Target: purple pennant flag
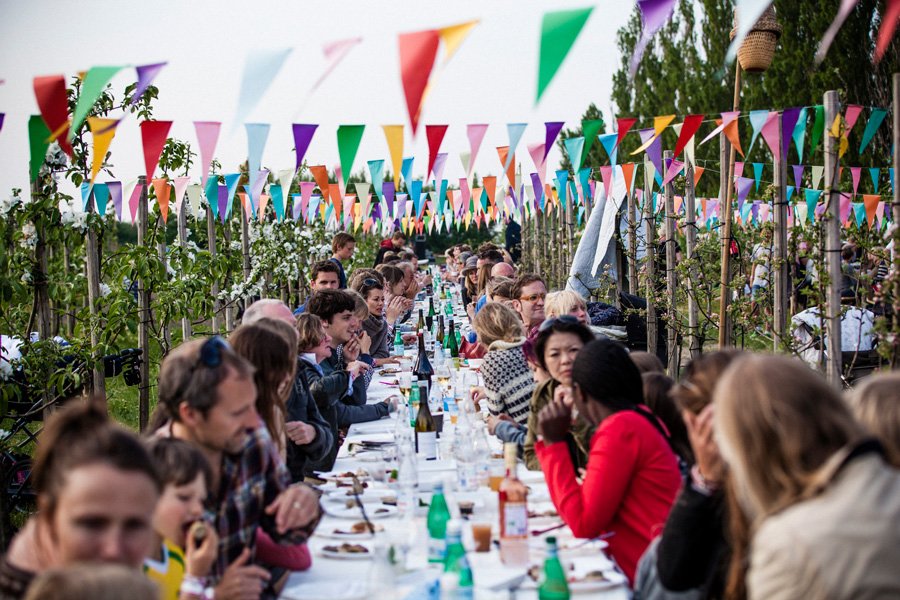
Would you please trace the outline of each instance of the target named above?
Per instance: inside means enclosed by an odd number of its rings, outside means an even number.
[[[532,182],[533,189],[535,198],[535,206],[543,208],[543,198],[544,190],[541,184],[540,177],[538,173],[531,173],[530,175]]]
[[[123,192],[122,183],[118,181],[112,181],[107,184],[112,201],[114,205],[116,215],[118,220],[121,220]]]
[[[793,165],[792,167],[794,176],[795,186],[798,190],[801,188],[802,178],[805,166],[803,165]]]
[[[396,219],[400,219],[404,216],[406,209],[406,202],[409,194],[402,193],[396,195],[395,210],[393,214]]]
[[[301,166],[304,158],[318,125],[316,124],[294,124],[292,125],[296,156],[295,157],[297,170]]]
[[[644,51],[652,38],[671,16],[675,5],[675,0],[638,0],[637,2],[641,15],[642,26],[641,35],[634,49],[629,65],[629,79],[633,78],[640,62]]]
[[[258,209],[260,195],[262,192],[263,188],[267,182],[269,172],[267,169],[263,169],[258,171],[252,187],[250,190],[250,199],[254,212]]]
[[[292,202],[292,212],[293,220],[298,220],[302,213],[301,198],[301,194],[291,194]]]
[[[140,99],[143,94],[151,84],[161,70],[168,63],[161,63],[139,66],[136,69],[138,79],[135,90],[130,103],[131,106],[135,105]]]
[[[741,210],[752,186],[755,180],[752,178],[738,177],[735,183],[737,191],[738,209]]]
[[[793,108],[784,109],[782,116],[782,130],[783,134],[782,147],[782,154],[783,160],[787,161],[790,143],[792,138],[791,135],[799,119],[799,116],[802,110],[802,106]]]
[[[382,219],[381,204],[380,202],[376,202],[372,211],[372,217],[374,222],[378,222]]]
[[[225,222],[227,208],[229,199],[228,188],[226,185],[220,184],[218,186],[218,208],[219,216],[223,223]]]
[[[393,180],[388,182],[384,182],[382,186],[382,194],[387,203],[388,215],[393,216],[395,211],[394,206],[395,186]]]
[[[545,122],[545,133],[544,156],[544,160],[546,160],[547,155],[552,147],[555,140],[563,126],[565,122]]]
[[[433,167],[432,172],[434,176],[434,181],[439,182],[442,180],[443,172],[445,165],[447,159],[448,153],[440,153],[435,157],[435,161]]]
[[[759,219],[758,215],[760,206],[760,201],[753,201],[751,207],[751,212],[753,220],[758,223]]]
[[[3,123],[4,123],[5,113],[0,113],[0,131],[2,131]]]
[[[654,165],[657,172],[657,176],[661,179],[665,172],[663,165],[662,159],[661,136],[657,136],[655,139],[647,149],[646,152],[651,161]],[[653,128],[648,130],[641,130],[642,143],[647,142],[644,138],[645,132],[649,131],[649,135],[651,136],[655,135]]]

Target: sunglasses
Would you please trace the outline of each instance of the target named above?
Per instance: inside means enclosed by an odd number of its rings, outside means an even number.
[[[533,303],[539,300],[545,300],[547,293],[538,293],[536,294],[532,294],[528,296],[524,296],[519,298],[520,301],[525,301]]]
[[[378,281],[372,278],[368,278],[362,281],[363,286],[370,287],[374,286],[375,287],[381,287],[381,283]]]
[[[553,327],[558,323],[569,324],[579,324],[580,322],[577,318],[571,315],[563,315],[547,319],[540,324],[538,332],[543,332]]]
[[[225,339],[217,335],[209,338],[203,343],[196,359],[188,370],[188,376],[178,393],[176,397],[181,398],[193,380],[193,375],[200,366],[210,369],[218,368],[222,364],[223,360],[222,356],[224,351],[230,351],[231,347]]]

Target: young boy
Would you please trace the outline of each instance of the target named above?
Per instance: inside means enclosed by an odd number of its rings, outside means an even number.
[[[208,597],[212,590],[206,586],[206,577],[217,555],[218,537],[213,528],[202,520],[203,506],[212,477],[210,466],[201,452],[189,443],[175,438],[155,438],[149,442],[149,450],[159,470],[164,489],[155,510],[152,521],[156,537],[153,554],[144,560],[144,573],[159,585],[162,600],[199,599]]]

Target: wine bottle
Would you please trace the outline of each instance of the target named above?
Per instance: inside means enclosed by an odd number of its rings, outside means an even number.
[[[430,331],[433,327],[434,323],[435,312],[433,300],[433,295],[429,299],[429,309],[425,319],[426,326]]]
[[[418,353],[413,372],[419,381],[425,381],[429,385],[434,374],[434,370],[428,357],[426,349],[424,333],[420,332],[418,335]]]
[[[445,334],[444,319],[443,315],[440,315],[438,321],[438,326],[437,333],[435,337],[437,343],[443,347],[443,343],[445,338]]]
[[[518,479],[516,470],[517,464],[517,445],[513,443],[508,443],[503,446],[506,465],[506,476],[499,486],[499,504],[500,558],[503,563],[512,566],[527,566],[529,562],[527,497],[528,487]]]
[[[459,346],[454,322],[451,318],[450,323],[449,332],[447,336],[448,343],[447,344],[449,355],[454,362],[454,366],[458,368],[459,350]]]
[[[423,309],[418,309],[418,320],[416,330],[417,328],[417,333],[423,332],[425,328],[425,323]]]
[[[437,427],[429,406],[428,397],[420,397],[419,408],[415,423],[415,427],[416,445],[417,453],[427,460],[437,460]],[[420,394],[424,391],[420,380]]]

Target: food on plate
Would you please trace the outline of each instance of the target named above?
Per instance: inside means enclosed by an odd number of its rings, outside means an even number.
[[[369,533],[369,528],[366,522],[362,521],[358,521],[351,526],[349,530],[335,529],[332,533],[339,535],[355,535]],[[373,528],[375,532],[385,531],[382,525],[373,524]]]
[[[391,506],[397,506],[397,498],[394,496],[384,496],[380,499],[382,503],[383,504]]]
[[[554,517],[559,517],[558,512],[554,509],[550,509],[543,511],[528,511],[528,518]]]
[[[590,582],[596,582],[609,581],[609,580],[602,571],[591,571],[586,574],[582,577],[572,577],[568,578],[569,583]]]
[[[389,508],[383,507],[379,508],[374,511],[375,514],[382,514],[389,513],[391,512]]]
[[[360,554],[369,553],[369,549],[362,545],[359,544],[343,543],[338,546],[324,546],[323,550],[331,553],[348,554]]]

